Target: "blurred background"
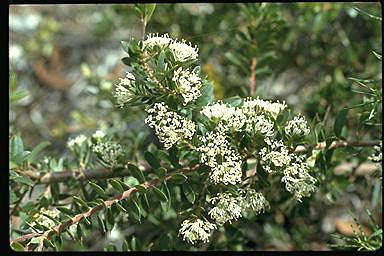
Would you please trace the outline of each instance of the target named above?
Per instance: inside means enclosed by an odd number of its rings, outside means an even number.
[[[360,86],[349,77],[362,79],[381,80],[382,64],[376,54],[382,52],[382,23],[368,15],[381,17],[381,3],[300,3],[278,4],[203,4],[158,4],[145,33],[166,33],[175,38],[184,38],[199,46],[202,70],[214,84],[214,93],[217,100],[238,95],[244,97],[250,96],[250,78],[253,68],[255,76],[255,94],[267,99],[284,100],[297,112],[303,114],[312,122],[321,120],[326,128],[331,127],[337,114],[344,107],[358,104],[367,99],[366,95],[354,92]],[[144,147],[154,140],[144,122],[145,114],[138,108],[123,110],[115,108],[111,93],[112,87],[127,70],[120,60],[125,56],[119,41],[140,37],[140,22],[132,5],[80,5],[11,5],[9,20],[10,109],[9,116],[10,133],[21,133],[26,147],[32,147],[44,140],[49,140],[53,145],[50,154],[55,157],[66,153],[65,147],[67,139],[81,133],[90,134],[97,129],[107,129],[119,135],[128,145],[132,159],[140,159]],[[239,221],[237,226],[241,231],[230,244],[222,245],[224,249],[290,250],[294,249],[329,250],[328,243],[336,243],[329,234],[339,233],[349,236],[353,234],[349,224],[353,224],[349,211],[355,214],[369,234],[365,209],[370,209],[381,226],[381,197],[382,179],[374,173],[382,168],[366,159],[372,153],[367,149],[350,149],[343,151],[338,151],[333,155],[326,184],[306,206],[287,212],[278,209],[269,216],[254,223]],[[374,120],[370,117],[372,108],[367,109],[352,109],[349,113],[344,136],[356,139],[371,140],[381,138],[381,118]],[[381,111],[381,104],[375,107],[376,112]],[[381,88],[381,81],[374,86]],[[102,246],[105,241],[93,246]],[[220,241],[215,249],[220,249]]]

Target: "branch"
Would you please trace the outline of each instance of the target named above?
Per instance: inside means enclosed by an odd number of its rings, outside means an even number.
[[[329,149],[333,149],[343,147],[368,147],[375,146],[380,144],[380,141],[344,141],[340,140],[338,141],[333,141],[328,148]],[[326,142],[321,142],[314,145],[310,145],[304,146],[300,145],[295,148],[294,153],[306,152],[312,149],[316,149],[317,150],[326,148]]]
[[[123,200],[130,197],[134,193],[138,191],[137,188],[133,187],[114,197],[104,201],[105,202],[101,203],[85,212],[76,215],[69,220],[43,233],[33,233],[27,234],[10,241],[10,243],[23,241],[35,237],[42,237],[42,241],[45,239],[49,239],[55,234],[60,234],[72,225],[78,223],[83,219],[90,216],[99,211],[107,207],[111,206],[115,203]],[[174,174],[181,173],[185,174],[197,170],[202,164],[197,164],[196,166],[183,168],[172,172],[167,175],[162,179],[154,179],[148,182],[147,181],[141,184],[146,190],[162,182],[170,179]]]
[[[256,82],[255,77],[256,58],[254,57],[253,56],[251,64],[251,68],[250,85],[250,96],[252,97],[254,94]]]
[[[70,171],[55,172],[51,172],[41,175],[33,171],[23,171],[19,170],[18,172],[24,175],[29,177],[37,183],[40,184],[47,184],[65,181],[69,179],[83,180],[98,179],[102,179],[118,177],[124,177],[132,175],[129,170],[125,169],[118,171],[113,171],[112,169],[100,168],[101,169],[89,170],[84,170],[82,176],[80,170],[75,169]],[[380,141],[333,141],[329,147],[329,149],[344,147],[367,147],[379,145]],[[300,153],[308,151],[314,149],[323,149],[327,146],[325,142],[321,142],[315,145],[297,146],[293,153]]]

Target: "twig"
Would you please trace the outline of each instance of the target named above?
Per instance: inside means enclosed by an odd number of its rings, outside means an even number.
[[[251,64],[251,68],[250,85],[250,96],[252,97],[254,94],[256,83],[255,72],[256,62],[256,58],[254,57],[253,56]]]
[[[131,172],[127,169],[125,169],[118,171],[114,171],[110,169],[100,168],[101,169],[89,170],[84,170],[84,175],[80,176],[79,177],[80,171],[76,169],[71,171],[51,172],[41,175],[34,171],[29,171],[15,170],[18,172],[35,180],[37,184],[46,184],[65,181],[69,179],[83,180],[98,179],[103,179],[117,177],[123,177],[130,176]],[[333,141],[329,148],[349,147],[368,147],[372,146],[379,145],[380,141]],[[300,145],[295,148],[294,153],[299,153],[308,151],[312,149],[323,149],[327,146],[325,142],[321,142],[315,145],[305,145],[307,146]]]
[[[375,146],[380,144],[380,141],[345,141],[339,140],[341,141],[333,141],[328,148],[329,149],[333,149],[343,147],[366,147]],[[319,144],[313,145],[302,146],[302,145],[296,147],[296,148],[293,153],[298,153],[307,151],[313,149],[317,149],[317,150],[326,148],[326,142],[320,142]]]
[[[83,213],[78,214],[69,220],[43,233],[33,233],[27,234],[10,241],[10,243],[23,241],[35,237],[41,237],[43,242],[44,239],[49,239],[55,234],[60,234],[72,225],[78,223],[83,219],[90,216],[104,208],[112,206],[115,203],[123,200],[130,197],[134,193],[138,191],[136,187],[133,187],[114,197],[103,202]],[[179,173],[183,173],[183,174],[197,170],[202,164],[198,164],[192,167],[188,167],[177,170],[167,175],[162,179],[155,179],[148,182],[145,182],[141,184],[146,190],[162,182],[170,179],[175,174]],[[42,249],[40,244],[38,249]]]

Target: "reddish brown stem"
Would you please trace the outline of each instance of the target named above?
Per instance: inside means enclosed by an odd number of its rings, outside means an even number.
[[[23,241],[35,237],[42,237],[42,241],[45,239],[51,239],[52,235],[61,233],[74,224],[79,223],[83,219],[90,216],[104,208],[109,207],[113,204],[120,201],[130,197],[134,193],[138,191],[137,188],[133,187],[114,197],[103,202],[85,212],[76,215],[69,220],[43,233],[33,233],[27,234],[10,241],[10,243]],[[162,179],[155,179],[148,182],[145,182],[141,184],[146,190],[164,181],[171,179],[172,176],[177,173],[181,173],[185,174],[197,170],[202,164],[197,164],[196,166],[179,169],[181,170],[174,171],[167,175]]]
[[[254,94],[256,83],[256,78],[255,71],[256,65],[257,61],[256,63],[256,58],[254,57],[253,56],[251,64],[251,68],[250,85],[250,96],[252,97]]]

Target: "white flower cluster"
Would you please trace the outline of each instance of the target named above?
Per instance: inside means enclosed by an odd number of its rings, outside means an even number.
[[[37,224],[39,224],[46,227],[50,229],[55,227],[56,225],[55,221],[54,221],[50,218],[55,219],[59,214],[61,212],[54,208],[53,210],[49,210],[44,208],[41,208],[39,212],[34,215],[33,218],[34,222],[30,223],[30,227],[31,226],[37,229],[38,229]],[[52,218],[47,217],[48,216],[50,216]]]
[[[249,209],[253,210],[256,214],[258,214],[265,211],[265,210],[270,208],[269,202],[266,199],[262,194],[253,189],[247,189],[242,191],[244,195],[243,194],[242,201],[242,206],[245,210]]]
[[[375,152],[369,157],[367,158],[370,160],[374,162],[379,162],[379,164],[382,160],[382,142],[381,140],[379,146],[374,146],[374,148]]]
[[[270,150],[266,147],[262,148],[259,153],[259,154],[261,158],[261,163],[265,170],[270,173],[275,172],[280,169],[286,166],[290,163],[291,159],[288,149],[285,147],[282,141],[272,141],[268,139],[268,140],[265,141],[270,144]]]
[[[150,34],[143,42],[144,49],[150,50],[156,45],[160,47],[168,46],[171,51],[176,61],[184,62],[197,59],[198,55],[198,50],[197,46],[192,46],[190,42],[187,44],[185,40],[180,41],[173,39],[169,38],[168,34],[161,35],[155,34]]]
[[[163,103],[155,103],[154,106],[147,110],[149,116],[145,119],[145,123],[150,127],[154,129],[156,134],[161,142],[163,143],[165,148],[168,149],[178,141],[187,140],[191,140],[196,128],[194,122],[191,121],[181,116],[174,112],[169,110],[167,106]]]
[[[223,101],[219,101],[214,104],[206,106],[201,110],[201,113],[210,119],[218,123],[221,123],[224,130],[231,129],[237,130],[242,128],[246,120],[246,116],[243,114],[242,109],[234,107],[222,102]]]
[[[288,122],[284,129],[286,134],[290,136],[304,136],[310,133],[310,131],[307,125],[307,122],[303,116],[295,116],[294,119]]]
[[[92,136],[96,141],[100,141],[106,136],[105,132],[101,130],[97,130]]]
[[[216,206],[210,210],[208,214],[213,219],[220,225],[222,225],[227,222],[231,223],[239,218],[243,216],[243,214],[250,210],[258,214],[269,208],[269,203],[262,194],[257,192],[253,189],[248,188],[244,190],[239,190],[239,195],[235,196],[227,192],[222,193],[218,193],[216,197],[213,198],[209,201]]]
[[[196,99],[201,95],[200,89],[202,85],[201,79],[198,74],[197,72],[192,72],[188,69],[183,70],[180,66],[174,73],[172,80],[176,83],[177,87],[176,89],[178,93],[180,93],[184,99],[184,103],[182,104],[186,105],[187,103]]]
[[[197,220],[184,220],[181,225],[179,232],[183,237],[183,240],[185,240],[193,244],[197,242],[198,241],[202,241],[205,243],[209,241],[209,239],[211,231],[217,228],[216,225],[211,223],[207,221],[204,221],[200,219],[195,219]]]
[[[286,102],[280,103],[279,101],[275,102],[268,101],[260,99],[258,96],[256,99],[250,98],[245,99],[245,100],[242,107],[244,112],[250,114],[250,115],[254,115],[262,112],[267,113],[273,117],[274,118],[276,118],[279,113],[287,107],[288,106],[284,103]]]
[[[131,73],[127,72],[125,77],[123,78],[119,78],[120,80],[119,84],[116,85],[113,92],[113,95],[116,101],[117,105],[121,108],[132,99],[133,95],[132,94],[127,88],[133,85],[135,81],[135,76]]]
[[[157,32],[156,34],[151,34],[147,35],[147,39],[143,41],[144,50],[145,49],[150,49],[154,46],[156,45],[160,47],[163,47],[170,44],[172,41],[168,34],[166,34],[159,36]]]
[[[111,167],[116,167],[118,164],[118,159],[123,153],[123,149],[121,145],[110,141],[106,142],[100,142],[96,144],[92,147],[93,152],[94,152],[99,155],[100,158]]]
[[[192,46],[190,42],[188,45],[184,39],[180,42],[176,40],[174,40],[169,46],[169,47],[172,52],[174,56],[176,61],[183,62],[197,59],[198,55],[198,50],[197,46]]]
[[[212,131],[203,136],[199,137],[203,145],[197,148],[197,151],[201,152],[201,162],[211,167],[212,171],[210,175],[211,180],[215,183],[234,184],[241,182],[242,171],[241,168],[241,157],[235,150],[231,148],[231,145],[228,140],[227,140],[223,131],[218,131],[216,132]],[[221,161],[217,162],[220,157]]]
[[[309,174],[310,166],[299,157],[296,157],[295,162],[291,163],[288,167],[284,169],[283,174],[281,181],[285,183],[286,190],[293,194],[296,200],[300,202],[303,197],[308,197],[311,193],[315,191],[315,184],[317,180]]]
[[[238,196],[233,196],[229,193],[220,193],[215,197],[210,200],[211,203],[215,204],[215,207],[210,210],[208,214],[213,219],[220,225],[222,225],[227,222],[232,223],[232,221],[235,221],[243,215],[241,214],[242,208],[242,197]]]
[[[85,143],[87,143],[87,137],[84,135],[80,135],[74,138],[69,139],[67,143],[67,147],[72,151],[76,150],[75,149],[75,147],[80,147]]]

